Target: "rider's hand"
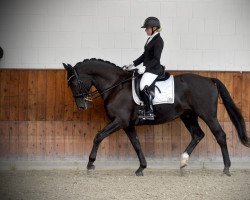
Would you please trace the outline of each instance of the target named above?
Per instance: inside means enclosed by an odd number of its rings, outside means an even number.
[[[123,67],[123,70],[125,70],[129,71],[135,69],[135,67],[133,63],[132,64],[126,65]]]
[[[143,74],[145,72],[146,68],[145,66],[138,66],[140,67],[136,67],[138,68],[138,72],[139,74]]]

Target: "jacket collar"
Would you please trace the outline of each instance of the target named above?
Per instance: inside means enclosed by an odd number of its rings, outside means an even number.
[[[155,32],[154,34],[149,37],[146,44],[144,45],[146,46],[151,42],[156,39],[156,38],[160,36],[160,33],[159,32]]]

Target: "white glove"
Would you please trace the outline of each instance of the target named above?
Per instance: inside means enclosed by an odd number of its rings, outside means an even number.
[[[128,71],[132,70],[136,68],[133,63],[132,64],[126,65],[123,67],[123,70],[127,70]]]
[[[138,68],[137,66],[138,72],[139,74],[143,74],[145,72],[146,68],[145,66],[139,66]]]

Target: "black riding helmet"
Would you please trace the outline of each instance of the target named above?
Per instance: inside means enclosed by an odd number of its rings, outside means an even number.
[[[158,18],[154,17],[147,17],[149,18],[145,19],[143,26],[140,28],[145,28],[152,27],[150,28],[157,27],[157,29],[161,28],[160,22]]]

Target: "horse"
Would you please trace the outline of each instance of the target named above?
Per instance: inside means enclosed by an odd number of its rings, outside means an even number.
[[[231,120],[237,131],[239,139],[244,146],[250,147],[250,139],[247,135],[246,130],[245,123],[240,111],[235,104],[224,84],[219,79],[199,76],[194,74],[188,73],[174,76],[175,88],[175,96],[173,104],[164,104],[154,105],[155,120],[138,120],[138,111],[141,107],[134,102],[132,94],[132,73],[124,70],[113,63],[101,59],[91,58],[78,63],[73,67],[69,64],[62,63],[67,72],[68,84],[72,92],[75,101],[79,109],[87,109],[91,103],[92,97],[99,93],[104,102],[106,113],[110,121],[104,128],[95,135],[92,148],[87,165],[87,170],[95,170],[94,163],[96,159],[98,148],[102,140],[118,130],[123,129],[128,137],[138,157],[140,163],[139,168],[134,172],[138,176],[143,176],[143,170],[148,166],[140,144],[136,131],[135,126],[146,125],[155,125],[164,123],[175,119],[180,118],[191,135],[191,141],[181,155],[181,159],[180,170],[187,166],[188,160],[192,152],[205,135],[198,123],[198,117],[204,121],[210,129],[221,149],[224,165],[223,173],[230,176],[230,169],[231,163],[228,151],[226,139],[226,135],[218,121],[217,116],[217,111],[218,97],[220,95]],[[97,90],[91,93],[90,91],[93,85]]]
[[[0,47],[0,59],[4,58],[3,57],[4,52],[1,46]]]

